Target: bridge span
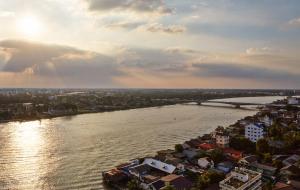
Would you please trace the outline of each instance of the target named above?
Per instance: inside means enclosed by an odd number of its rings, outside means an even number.
[[[231,105],[237,108],[240,108],[242,106],[253,105],[255,106],[266,105],[261,103],[256,103],[240,102],[231,102],[227,101],[211,100],[207,100],[209,101],[197,102],[198,105],[200,105],[204,103],[213,103],[226,104]]]

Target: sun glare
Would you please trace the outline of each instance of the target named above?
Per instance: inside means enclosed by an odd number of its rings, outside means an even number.
[[[17,21],[19,22],[17,23],[19,32],[20,32],[27,36],[28,37],[34,37],[38,36],[41,32],[42,29],[40,21],[36,17],[32,16],[26,16]]]

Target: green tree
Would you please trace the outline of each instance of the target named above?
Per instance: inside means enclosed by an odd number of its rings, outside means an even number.
[[[223,153],[221,149],[214,149],[216,150],[212,150],[210,154],[210,158],[215,162],[213,163],[218,163],[222,161],[224,158],[224,157]]]
[[[175,147],[175,151],[178,152],[183,152],[184,149],[182,145],[180,144],[176,144]]]
[[[254,153],[256,149],[255,145],[256,144],[252,142],[248,139],[244,137],[233,137],[232,139],[231,137],[230,143],[230,147],[231,147],[235,149],[240,151],[244,151],[248,153]]]
[[[163,190],[177,190],[172,186],[169,185],[165,187],[164,186]]]
[[[139,186],[138,182],[136,180],[132,180],[128,182],[127,185],[128,190],[142,190]]]
[[[274,160],[272,163],[273,166],[279,169],[280,169],[284,166],[283,165],[282,161],[278,160]]]
[[[205,173],[200,176],[198,180],[197,187],[200,189],[204,189],[208,187],[209,185],[220,182],[221,181],[225,178],[225,175],[223,174],[211,171],[209,171]]]
[[[272,155],[269,153],[265,153],[264,155],[263,153],[263,158],[264,162],[268,163],[272,162]]]
[[[259,139],[256,144],[256,149],[257,153],[268,153],[270,150],[270,148],[267,140],[265,139]]]

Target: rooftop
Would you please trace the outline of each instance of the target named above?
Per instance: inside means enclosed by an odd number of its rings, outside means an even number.
[[[235,168],[228,177],[224,180],[220,182],[220,185],[227,186],[227,187],[236,189],[246,186],[250,183],[255,181],[261,178],[261,173],[250,170],[243,168]]]

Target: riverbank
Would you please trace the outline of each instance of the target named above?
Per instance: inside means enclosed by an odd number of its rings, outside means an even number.
[[[276,106],[262,108],[258,113],[253,116],[249,116],[242,119],[226,128],[219,127],[213,132],[199,137],[175,146],[175,150],[171,149],[158,151],[156,155],[152,157],[146,157],[132,160],[117,166],[113,169],[102,173],[104,180],[107,184],[115,185],[130,189],[162,189],[167,186],[171,185],[175,189],[185,188],[186,189],[202,189],[207,188],[218,183],[217,187],[221,188],[226,185],[225,175],[229,174],[233,168],[240,167],[234,172],[243,171],[247,171],[258,176],[264,183],[260,184],[261,188],[283,183],[289,178],[283,174],[277,172],[285,166],[289,167],[292,165],[300,170],[300,156],[293,156],[300,153],[300,148],[298,153],[300,138],[300,126],[298,125],[300,117],[300,106],[289,104],[290,100],[274,102]],[[267,130],[259,136],[255,130],[255,135],[248,135],[249,130],[253,126],[261,130]],[[276,133],[271,133],[270,130],[278,130],[280,125],[282,129],[286,126],[294,125],[280,134]],[[295,165],[288,163],[285,164],[285,159],[289,160],[294,157],[298,159],[299,165]],[[277,160],[276,154],[286,154],[283,160]],[[273,138],[282,139],[280,146],[277,139],[276,144]],[[293,135],[284,139],[287,133]],[[246,158],[246,165],[242,160]],[[202,181],[208,177],[209,181]],[[253,161],[247,161],[251,157]],[[280,166],[277,164],[283,162]],[[239,182],[240,185],[245,182]]]

